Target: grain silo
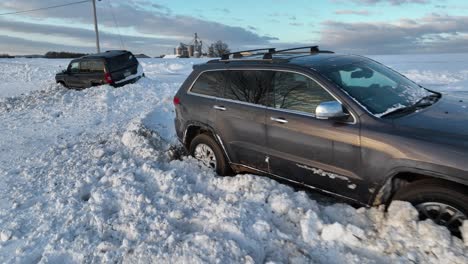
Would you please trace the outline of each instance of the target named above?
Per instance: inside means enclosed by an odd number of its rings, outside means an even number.
[[[190,44],[188,44],[180,43],[174,50],[174,54],[179,57],[184,58],[193,57],[200,58],[203,54],[203,45],[202,41],[198,38],[198,34],[196,32],[194,38]]]
[[[195,46],[193,45],[188,45],[188,53],[189,57],[193,57],[194,55],[194,50]]]

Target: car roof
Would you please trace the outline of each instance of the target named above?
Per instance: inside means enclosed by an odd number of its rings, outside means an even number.
[[[320,66],[337,64],[340,65],[361,61],[366,59],[362,56],[354,55],[338,54],[326,52],[322,53],[319,52],[315,53],[288,53],[274,54],[271,59],[264,59],[262,54],[248,56],[240,58],[224,60],[222,59],[217,59],[209,61],[204,65],[234,65],[238,66],[243,65],[287,65],[300,66],[310,68],[318,67]]]
[[[108,51],[94,54],[87,55],[80,58],[81,59],[88,59],[105,58],[110,58],[121,55],[129,53],[129,51],[123,50],[112,50]]]

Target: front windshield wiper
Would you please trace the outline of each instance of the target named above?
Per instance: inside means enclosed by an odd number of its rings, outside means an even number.
[[[412,113],[422,108],[424,108],[430,106],[436,102],[441,96],[441,94],[435,93],[426,96],[422,98],[415,103],[409,106],[407,106],[396,109],[381,116],[383,118],[398,115],[403,115]]]

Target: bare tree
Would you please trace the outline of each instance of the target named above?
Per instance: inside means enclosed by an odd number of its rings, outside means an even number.
[[[14,58],[14,56],[10,56],[9,54],[0,54],[0,58]]]
[[[223,54],[231,52],[230,51],[228,44],[220,40],[219,40],[216,42],[211,44],[208,49],[208,56],[211,57],[219,57]]]

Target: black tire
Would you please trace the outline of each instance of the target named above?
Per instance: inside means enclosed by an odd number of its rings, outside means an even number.
[[[195,157],[195,150],[198,145],[203,144],[207,145],[212,149],[214,154],[216,158],[216,166],[215,170],[217,174],[221,176],[225,176],[232,175],[232,170],[223,152],[223,151],[219,145],[210,135],[206,134],[199,134],[191,142],[189,151],[191,156]]]
[[[426,180],[421,180],[410,183],[397,190],[392,200],[398,200],[407,201],[413,204],[419,211],[421,221],[429,218],[438,224],[446,226],[451,232],[455,236],[461,237],[460,225],[463,223],[458,220],[449,223],[452,215],[450,209],[446,210],[446,212],[442,214],[437,214],[437,206],[432,206],[429,204],[443,204],[454,208],[464,215],[464,220],[468,219],[468,188],[442,180],[432,179],[428,179]],[[435,210],[428,210],[432,208]]]
[[[66,82],[60,81],[58,82],[56,82],[66,88],[68,88],[68,86],[64,83]]]

